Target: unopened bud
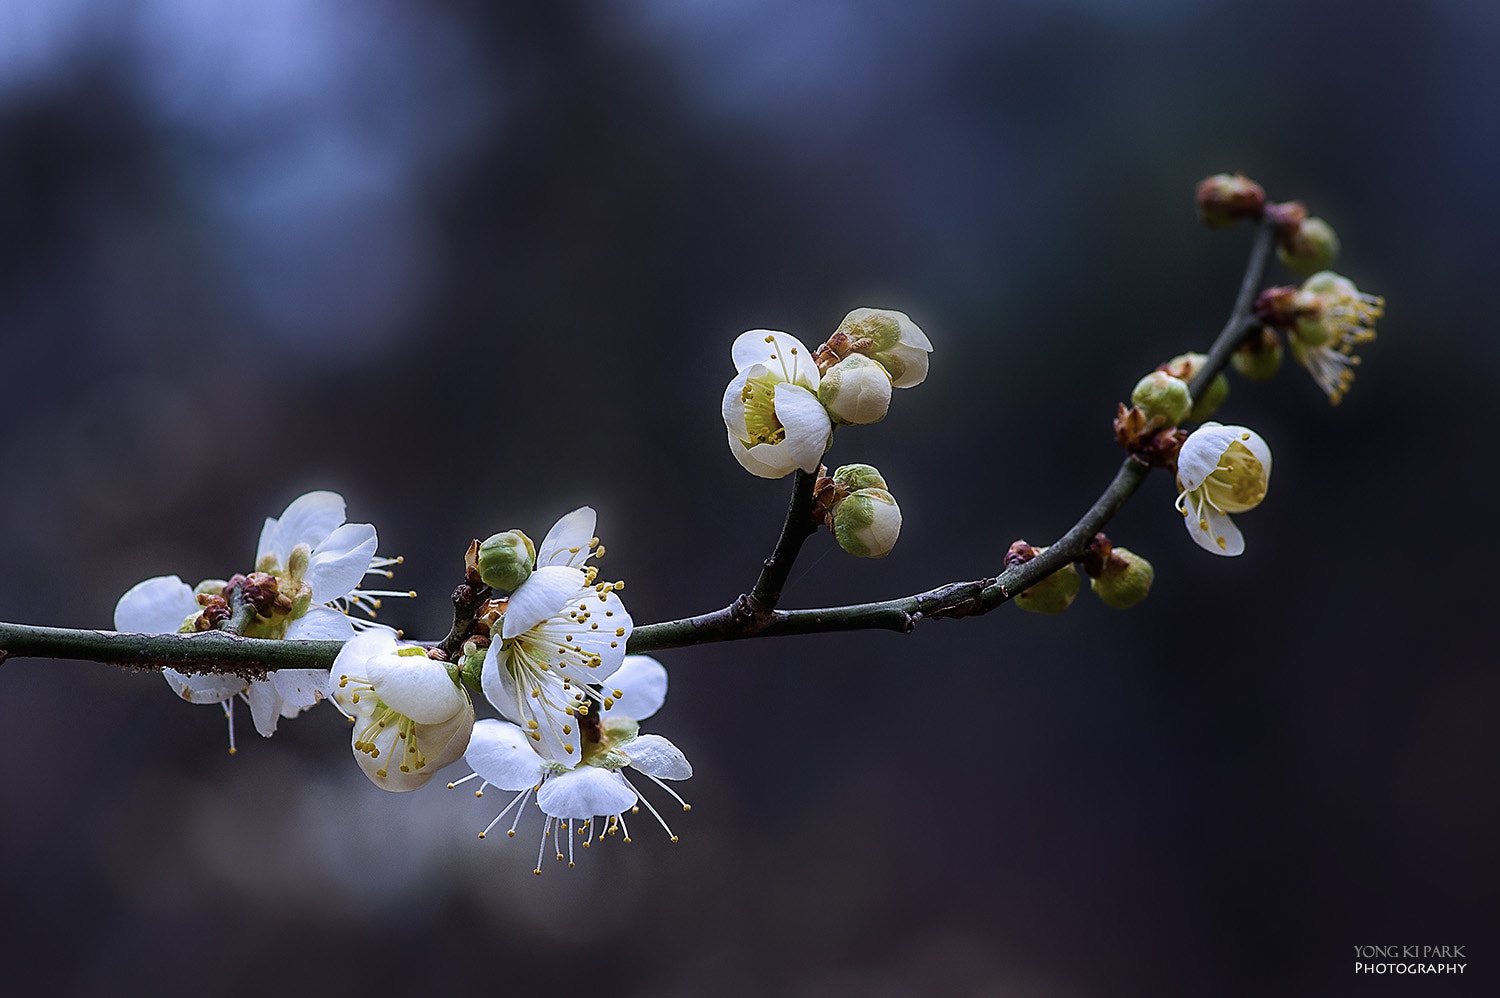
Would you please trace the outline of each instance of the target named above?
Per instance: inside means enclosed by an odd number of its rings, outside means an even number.
[[[1019,608],[1027,611],[1048,614],[1062,613],[1072,602],[1080,589],[1081,579],[1073,564],[1068,564],[1015,596],[1014,601]],[[1044,552],[1046,548],[1039,548],[1038,553]]]
[[[1200,220],[1212,228],[1225,228],[1242,219],[1255,220],[1260,218],[1265,208],[1266,199],[1264,191],[1258,184],[1241,174],[1222,173],[1206,178],[1196,186],[1197,207]]]
[[[1340,246],[1339,240],[1333,229],[1322,218],[1310,217],[1293,224],[1284,226],[1279,230],[1277,253],[1279,259],[1289,267],[1304,275],[1312,274],[1329,268],[1337,256]]]
[[[832,528],[838,543],[845,551],[858,557],[881,558],[890,553],[899,535],[902,519],[899,507],[891,494],[880,488],[862,488],[852,493],[836,505],[832,512]]]
[[[535,565],[535,546],[528,536],[517,529],[492,535],[481,544],[478,557],[478,571],[483,582],[495,589],[512,591],[519,587],[531,574]]]
[[[886,369],[894,388],[913,387],[925,380],[928,370],[928,355],[932,350],[932,344],[920,327],[903,312],[884,309],[858,308],[848,314],[825,346],[815,353],[825,357],[825,348],[833,348],[833,354],[841,358],[854,352],[869,357]]]
[[[1131,395],[1131,403],[1158,426],[1175,426],[1182,422],[1192,409],[1192,398],[1186,382],[1163,371],[1158,370],[1150,373],[1138,381]]]
[[[839,467],[832,476],[834,483],[853,492],[861,489],[872,488],[888,490],[886,481],[875,467],[867,464],[852,464]]]
[[[1116,609],[1124,609],[1144,599],[1148,593],[1154,577],[1154,569],[1150,562],[1126,548],[1115,546],[1104,562],[1102,570],[1098,577],[1091,579],[1091,585],[1094,591],[1106,605]]]
[[[1196,422],[1209,418],[1226,399],[1230,389],[1228,379],[1220,372],[1194,401],[1187,419]],[[1191,352],[1178,355],[1158,368],[1189,384],[1207,361],[1207,355]]]
[[[1231,362],[1237,372],[1251,381],[1265,381],[1273,377],[1278,371],[1283,353],[1283,346],[1280,336],[1271,327],[1262,327],[1257,334],[1252,335],[1231,355]]]
[[[818,399],[836,422],[843,424],[866,424],[881,421],[887,413],[892,393],[891,377],[880,363],[860,354],[851,354],[826,370],[818,386]]]

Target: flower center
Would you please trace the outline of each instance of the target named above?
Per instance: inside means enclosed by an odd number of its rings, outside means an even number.
[[[1263,465],[1241,441],[1235,440],[1223,453],[1214,472],[1210,474],[1201,487],[1207,501],[1217,509],[1226,513],[1236,513],[1248,511],[1258,505],[1266,495],[1267,477]]]
[[[359,736],[354,742],[354,749],[379,760],[384,752],[385,762],[375,774],[382,778],[388,777],[388,768],[394,758],[401,773],[410,773],[425,767],[427,760],[419,745],[416,735],[416,722],[407,716],[396,711],[377,698],[376,704]],[[355,693],[355,703],[359,694]]]
[[[768,374],[755,378],[748,379],[740,395],[745,408],[745,422],[747,431],[750,435],[752,445],[780,443],[785,437],[785,428],[776,415],[774,404],[775,387],[781,381],[772,375]]]

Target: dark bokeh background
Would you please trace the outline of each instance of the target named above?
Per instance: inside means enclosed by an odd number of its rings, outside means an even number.
[[[1492,643],[1493,402],[1500,340],[1493,332],[1500,14],[1482,2],[898,2],[350,3],[6,0],[0,7],[1,619],[107,627],[118,595],[147,575],[220,576],[249,566],[260,522],[308,488],[339,489],[422,596],[385,617],[415,636],[440,636],[467,540],[516,525],[539,536],[558,514],[589,502],[639,622],[720,607],[750,584],[777,531],[789,485],[750,478],[728,456],[717,411],[735,334],[768,325],[817,343],[856,305],[905,309],[937,344],[928,382],[897,397],[885,424],[840,433],[830,462],[869,461],[883,469],[907,516],[900,546],[883,562],[855,562],[822,535],[807,546],[786,594],[792,607],[887,597],[994,572],[1010,540],[1054,538],[1091,500],[1119,462],[1108,421],[1137,376],[1175,352],[1207,344],[1228,310],[1250,235],[1201,229],[1190,196],[1201,175],[1238,168],[1331,221],[1345,241],[1340,270],[1388,298],[1389,312],[1350,397],[1334,410],[1295,366],[1269,385],[1236,384],[1223,418],[1257,427],[1276,451],[1275,482],[1239,560],[1209,558],[1184,536],[1168,481],[1153,478],[1109,529],[1159,570],[1151,600],[1120,614],[1085,595],[1060,619],[1013,611],[918,629],[675,650],[669,704],[653,723],[695,762],[676,847],[652,827],[533,877],[536,830],[476,840],[500,802],[435,785],[408,796],[381,795],[350,764],[346,725],[324,707],[259,740],[240,711],[241,752],[227,756],[221,714],[178,702],[159,679],[85,663],[14,660],[0,668],[9,775],[0,839],[5,978],[56,993],[452,993],[473,988],[675,995],[1327,995],[1480,993],[1497,975],[1496,657]],[[1465,945],[1465,979],[1367,979],[1351,972],[1355,944]]]

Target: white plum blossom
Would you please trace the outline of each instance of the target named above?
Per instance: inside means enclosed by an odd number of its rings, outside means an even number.
[[[738,373],[726,388],[721,407],[731,451],[742,466],[760,478],[781,478],[797,469],[815,473],[830,442],[832,422],[818,396],[820,376],[812,354],[800,341],[786,333],[762,329],[744,332],[733,342],[732,357]]]
[[[1383,299],[1360,291],[1353,282],[1331,271],[1322,271],[1309,277],[1291,299],[1296,318],[1288,328],[1291,350],[1296,360],[1307,369],[1333,404],[1338,404],[1351,385],[1359,358],[1352,353],[1356,347],[1375,339],[1375,321],[1383,315]]]
[[[340,711],[353,720],[352,749],[360,769],[377,787],[394,792],[411,791],[429,782],[437,770],[464,755],[476,717],[470,699],[442,662],[434,661],[421,647],[398,644],[394,631],[384,627],[372,627],[357,634],[344,645],[328,673],[331,698]]]
[[[579,714],[588,713],[600,699],[588,686],[605,682],[620,667],[634,622],[617,594],[623,583],[597,582],[598,569],[584,563],[601,549],[594,534],[596,516],[593,508],[583,507],[559,519],[537,548],[537,568],[508,596],[501,619],[491,627],[491,639],[480,674],[483,693],[502,715],[525,728],[541,756],[571,765],[579,756]]]
[[[628,656],[612,678],[610,694],[604,701],[605,711],[591,737],[584,737],[578,762],[563,763],[537,754],[537,744],[527,731],[510,722],[490,719],[476,722],[464,759],[475,772],[449,785],[453,787],[479,777],[478,797],[490,785],[516,794],[479,835],[483,839],[512,809],[516,812],[507,834],[513,837],[531,794],[544,816],[536,873],[541,874],[541,860],[550,836],[557,860],[565,859],[561,839],[567,838],[567,862],[573,865],[575,835],[584,836],[582,847],[589,848],[596,836],[621,833],[625,842],[631,841],[626,817],[644,803],[675,843],[677,838],[656,808],[637,791],[624,772],[631,769],[658,784],[687,810],[691,808],[663,781],[687,779],[693,771],[684,754],[664,736],[639,734],[638,721],[655,714],[665,699],[667,670],[648,656]]]
[[[1228,556],[1240,555],[1244,548],[1243,537],[1228,514],[1245,512],[1259,505],[1266,495],[1271,469],[1271,453],[1267,444],[1259,435],[1242,426],[1227,426],[1211,422],[1202,425],[1186,438],[1179,452],[1177,478],[1180,493],[1175,505],[1184,515],[1186,528],[1196,543],[1212,553]]]
[[[265,520],[256,554],[255,569],[274,578],[279,596],[269,614],[257,615],[241,631],[246,637],[347,640],[355,633],[355,624],[341,607],[353,603],[371,612],[383,595],[411,595],[358,589],[366,573],[389,575],[386,567],[400,560],[376,557],[376,530],[371,524],[346,524],[344,499],[335,492],[320,491],[306,494],[293,501],[279,517]],[[220,703],[228,719],[230,750],[235,752],[232,701],[237,696],[249,703],[257,732],[269,738],[281,717],[293,717],[328,695],[326,669],[288,669],[271,672],[264,679],[250,680],[223,674],[189,674],[163,668],[163,676],[176,693],[190,703]],[[175,576],[159,576],[139,583],[121,597],[114,612],[117,631],[144,633],[176,633],[197,631],[196,619],[203,608],[197,594],[223,596],[224,581],[206,581],[195,591]]]

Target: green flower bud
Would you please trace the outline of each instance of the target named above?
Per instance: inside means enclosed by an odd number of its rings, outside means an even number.
[[[1154,569],[1149,561],[1123,547],[1114,546],[1099,577],[1090,580],[1094,591],[1106,605],[1116,609],[1124,609],[1135,604],[1146,597],[1154,577]]]
[[[535,545],[527,535],[517,529],[492,535],[481,544],[478,561],[479,574],[485,584],[499,590],[512,591],[519,587],[532,573],[535,563]]]
[[[459,666],[460,678],[464,686],[475,692],[482,692],[482,669],[487,654],[488,642],[477,642],[471,638],[464,643],[460,651]]]
[[[839,467],[832,476],[835,483],[852,492],[857,490],[871,488],[888,490],[887,483],[875,467],[867,464],[852,464]]]
[[[1340,242],[1334,230],[1321,218],[1311,217],[1303,220],[1297,225],[1284,229],[1277,250],[1278,258],[1290,268],[1305,275],[1328,269],[1334,261],[1340,249]]]
[[[1073,565],[1068,564],[1016,596],[1013,601],[1023,610],[1047,614],[1059,614],[1069,606],[1080,589],[1081,579]],[[1046,548],[1038,548],[1036,553],[1041,554]]]
[[[1229,227],[1240,219],[1259,219],[1264,211],[1266,200],[1264,191],[1258,184],[1241,174],[1224,174],[1207,177],[1197,185],[1196,196],[1199,218],[1207,225],[1213,228]]]
[[[826,370],[818,387],[818,399],[836,422],[847,425],[875,423],[886,416],[892,393],[891,377],[880,363],[860,354],[851,354]]]
[[[1147,416],[1148,420],[1159,419],[1161,426],[1176,426],[1186,418],[1192,407],[1192,399],[1186,382],[1163,371],[1154,371],[1139,380],[1131,394],[1131,403]]]
[[[1265,381],[1273,377],[1278,371],[1283,353],[1281,337],[1271,327],[1263,327],[1258,334],[1252,336],[1238,348],[1231,357],[1231,363],[1238,373],[1252,381]]]
[[[891,551],[899,535],[902,518],[899,507],[889,492],[879,488],[864,488],[856,491],[835,505],[832,515],[833,530],[838,543],[845,551],[858,557],[882,558]]]
[[[1230,389],[1228,379],[1221,373],[1214,378],[1200,396],[1196,398],[1188,415],[1188,421],[1198,422],[1209,418],[1226,399]],[[1162,365],[1159,369],[1185,382],[1190,382],[1207,361],[1207,355],[1191,352],[1178,355]]]

